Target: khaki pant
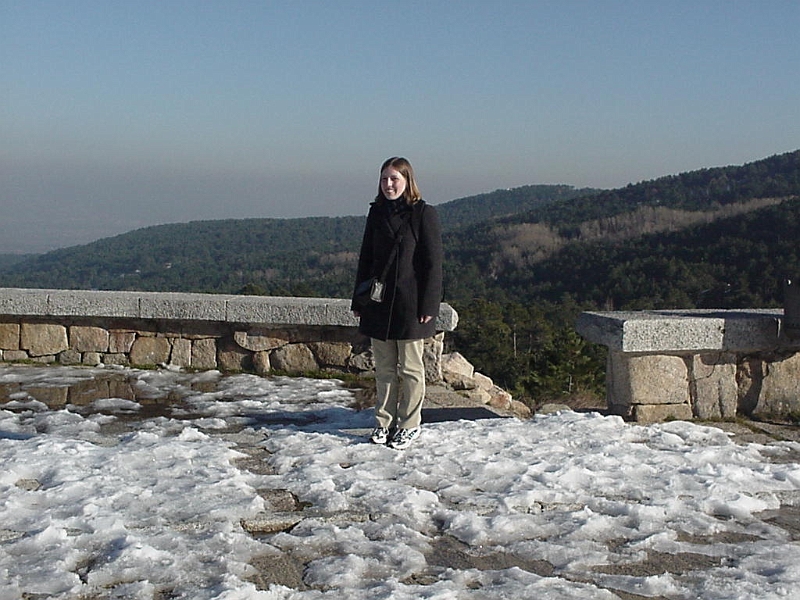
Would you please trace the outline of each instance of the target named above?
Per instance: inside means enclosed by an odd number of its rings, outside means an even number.
[[[425,371],[423,361],[424,340],[389,340],[383,341],[372,338],[372,347],[376,370],[376,382],[377,394],[375,412],[377,427],[392,428],[413,428],[420,426],[422,407],[426,389],[425,384]]]

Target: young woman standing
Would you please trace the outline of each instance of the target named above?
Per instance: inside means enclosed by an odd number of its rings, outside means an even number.
[[[412,166],[404,157],[393,157],[384,162],[381,168],[377,195],[369,210],[359,257],[355,291],[363,281],[379,278],[384,285],[384,299],[361,304],[354,290],[352,309],[360,321],[359,332],[371,338],[376,370],[377,397],[375,410],[376,426],[370,438],[373,443],[389,445],[397,449],[405,449],[419,436],[422,406],[425,394],[425,370],[423,362],[424,340],[435,334],[435,324],[442,295],[442,269],[443,253],[440,222],[435,208],[425,203],[416,183]]]

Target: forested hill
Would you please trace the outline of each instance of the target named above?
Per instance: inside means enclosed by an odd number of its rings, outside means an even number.
[[[572,202],[545,206],[534,213],[530,212],[512,217],[509,221],[526,222],[538,221],[563,225],[579,223],[595,219],[605,219],[644,207],[664,207],[685,211],[704,211],[715,207],[744,202],[757,198],[776,198],[800,194],[800,150],[742,165],[703,169],[630,185],[619,189],[603,191],[594,197],[582,197]]]
[[[24,260],[0,261],[0,286],[87,289],[214,292],[227,293],[245,292],[283,295],[339,296],[348,295],[365,220],[364,216],[330,218],[217,220],[152,226],[80,246],[58,250]],[[530,185],[451,201],[437,206],[445,231],[590,194],[598,190],[578,189],[565,185]]]
[[[37,255],[33,254],[0,254],[0,272],[20,262],[34,258]]]
[[[506,267],[496,273],[490,286],[498,292],[492,296],[495,301],[547,302],[557,304],[569,299],[587,308],[626,310],[660,308],[754,308],[782,306],[782,280],[800,278],[800,195],[776,204],[662,233],[643,235],[620,243],[597,240],[580,243],[568,243],[545,259],[521,268]]]
[[[567,394],[603,394],[603,349],[586,343],[574,332],[574,320],[581,309],[708,308],[752,308],[780,306],[782,278],[800,277],[800,150],[743,165],[700,170],[606,191],[577,190],[568,186],[529,186],[452,201],[438,206],[444,228],[446,300],[459,311],[459,328],[448,337],[449,348],[463,353],[476,368],[519,397],[543,400]],[[260,219],[200,222],[152,227],[77,247],[57,251],[11,264],[0,261],[0,286],[118,289],[347,297],[351,291],[364,217],[283,220]]]
[[[604,350],[581,339],[574,330],[574,319],[582,309],[757,308],[782,306],[782,280],[800,277],[800,151],[737,167],[710,169],[655,180],[549,206],[495,222],[481,223],[446,236],[448,297],[460,314],[459,328],[450,336],[450,344],[496,382],[520,395],[541,402],[556,398],[604,395]]]
[[[477,297],[500,298],[512,284],[518,300],[531,303],[544,296],[553,301],[556,290],[582,303],[624,306],[654,297],[621,282],[613,291],[587,290],[587,278],[569,278],[579,265],[585,265],[588,273],[624,273],[623,279],[642,275],[633,265],[647,260],[646,253],[654,252],[653,261],[671,260],[684,266],[691,256],[701,256],[715,235],[738,247],[752,243],[750,232],[738,224],[761,214],[790,219],[793,204],[781,207],[784,199],[800,196],[800,150],[743,165],[700,170],[606,191],[576,189],[567,185],[527,186],[459,199],[438,206],[445,234],[448,298],[457,300]],[[82,246],[63,249],[0,266],[0,286],[278,294],[343,297],[349,294],[364,222],[362,217],[220,220],[149,227]],[[704,266],[705,277],[693,276],[705,288],[729,284],[730,276]],[[769,256],[777,250],[766,239],[758,252]],[[762,295],[761,302],[774,302],[774,295]],[[674,297],[669,291],[662,291],[661,300]],[[742,298],[760,295],[750,290]],[[715,226],[713,235],[702,228]]]
[[[649,259],[686,265],[692,256],[705,256],[707,261],[732,262],[734,255],[727,257],[721,247],[718,257],[706,256],[707,246],[721,238],[731,249],[759,245],[749,249],[763,258],[779,264],[791,259],[778,249],[779,236],[754,239],[758,234],[742,224],[760,218],[788,219],[773,228],[793,240],[799,239],[800,231],[792,231],[796,198],[800,197],[800,150],[741,166],[707,169],[658,179],[550,205],[494,221],[483,222],[446,235],[452,273],[450,291],[459,298],[479,296],[492,289],[498,299],[514,281],[515,297],[528,303],[544,297],[555,301],[561,293],[593,307],[643,305],[656,296],[621,284],[615,293],[587,292],[587,281],[595,281],[599,273],[613,273],[627,277],[642,277],[641,264]],[[706,288],[728,285],[732,277],[721,270],[703,267],[704,276],[692,276]],[[758,304],[775,302],[775,295],[751,291],[741,295]],[[463,280],[481,279],[481,289],[468,289]],[[662,287],[660,306],[673,295]],[[588,279],[577,277],[578,268],[585,268]],[[599,287],[614,287],[607,275],[605,284],[598,280]],[[688,307],[684,294],[676,306]],[[669,287],[686,283],[682,282],[663,282]],[[464,275],[458,282],[454,274]]]
[[[578,189],[565,185],[529,185],[516,188],[505,189],[451,201],[437,206],[445,231],[457,230],[470,225],[539,210],[545,206],[576,198],[589,198],[602,191],[588,188]]]

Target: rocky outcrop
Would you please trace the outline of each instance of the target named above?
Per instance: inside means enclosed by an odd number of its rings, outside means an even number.
[[[475,371],[474,366],[460,353],[455,352],[442,356],[441,364],[442,380],[453,389],[460,392],[467,398],[478,403],[487,405],[505,412],[509,412],[521,417],[526,418],[531,416],[531,409],[523,403],[513,399],[512,395],[498,386],[488,377]]]

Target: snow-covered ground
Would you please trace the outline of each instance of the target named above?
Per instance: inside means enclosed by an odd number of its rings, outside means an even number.
[[[404,453],[364,442],[372,421],[371,411],[352,410],[353,394],[337,381],[152,371],[116,370],[131,381],[136,401],[119,397],[51,407],[36,399],[37,390],[92,382],[110,369],[4,367],[0,369],[0,413],[0,599],[43,598],[407,599],[602,599],[642,597],[709,599],[800,597],[800,545],[789,532],[764,519],[762,512],[800,503],[800,465],[785,459],[799,453],[798,443],[736,445],[719,429],[678,422],[642,427],[601,415],[565,412],[524,421],[506,418],[426,424],[421,439]],[[303,504],[296,527],[256,538],[242,525],[270,515],[267,490],[288,490]],[[302,582],[294,588],[264,584],[258,569],[302,564]],[[168,392],[184,399],[160,414],[152,409],[153,399]],[[264,469],[251,468],[255,451],[263,451]]]

